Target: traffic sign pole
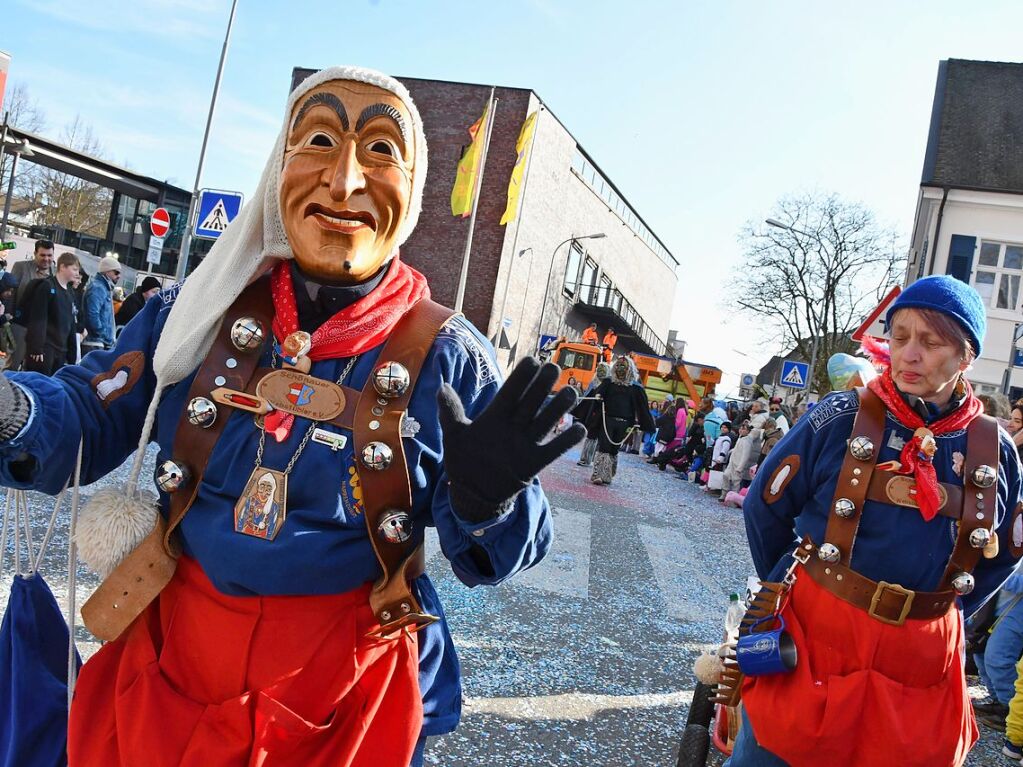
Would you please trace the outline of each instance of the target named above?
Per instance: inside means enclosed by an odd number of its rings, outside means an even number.
[[[230,15],[222,50],[204,134],[192,196],[190,204],[187,225],[183,234],[175,277],[177,282],[183,282],[186,273],[192,237],[192,226],[199,194],[201,177],[209,135],[227,54],[234,19],[238,0],[232,0]]]

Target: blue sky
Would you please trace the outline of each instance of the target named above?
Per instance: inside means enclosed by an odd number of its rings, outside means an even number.
[[[870,207],[908,239],[913,219],[938,61],[945,58],[1023,61],[1023,2],[948,2],[642,2],[507,0],[474,3],[409,0],[313,3],[240,0],[202,185],[251,193],[277,131],[292,67],[356,63],[399,75],[528,87],[536,90],[683,264],[673,323],[688,342],[687,357],[723,367],[729,390],[738,373],[754,370],[778,350],[758,337],[755,321],[723,311],[731,268],[739,257],[737,234],[744,221],[764,219],[780,195],[808,190],[832,191]],[[91,124],[111,160],[187,188],[191,187],[231,0],[4,0],[0,48],[13,54],[9,82],[24,84],[46,113],[50,136],[77,114]]]

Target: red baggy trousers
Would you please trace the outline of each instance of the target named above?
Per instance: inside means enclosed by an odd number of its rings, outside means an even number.
[[[116,641],[107,644],[82,667],[70,715],[68,745],[69,767],[407,767],[422,726],[422,704],[418,683],[418,651],[415,636],[404,632],[383,641],[366,635],[378,625],[368,603],[370,584],[341,595],[313,596],[234,597],[218,593],[195,561],[182,557],[175,576],[158,598]]]

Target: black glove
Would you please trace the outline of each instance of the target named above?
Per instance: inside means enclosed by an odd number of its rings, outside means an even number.
[[[0,442],[9,440],[18,434],[28,421],[31,413],[31,405],[26,395],[19,387],[12,385],[5,375],[0,374]]]
[[[439,415],[443,431],[444,465],[449,479],[452,507],[463,521],[476,524],[495,518],[508,509],[519,492],[527,486],[537,474],[585,436],[585,430],[579,423],[547,442],[542,441],[564,414],[575,406],[578,396],[572,387],[563,387],[544,408],[544,402],[561,372],[557,366],[549,363],[541,365],[534,358],[525,358],[515,368],[493,400],[474,421],[467,420],[459,395],[445,382],[438,393]]]

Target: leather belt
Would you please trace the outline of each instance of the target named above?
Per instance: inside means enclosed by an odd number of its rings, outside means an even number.
[[[886,504],[893,504],[914,509],[919,508],[913,495],[915,482],[911,476],[895,474],[887,471],[877,471],[872,474],[866,496],[868,500]],[[941,504],[938,513],[949,518],[957,520],[961,518],[963,506],[962,487],[946,483],[939,483],[939,492],[941,496]]]
[[[956,597],[955,591],[926,592],[910,590],[899,585],[883,581],[876,582],[839,563],[825,563],[817,555],[817,546],[806,536],[794,554],[803,565],[804,569],[816,583],[838,598],[863,610],[872,617],[884,623],[900,626],[908,619],[928,620],[944,616],[953,605]]]

